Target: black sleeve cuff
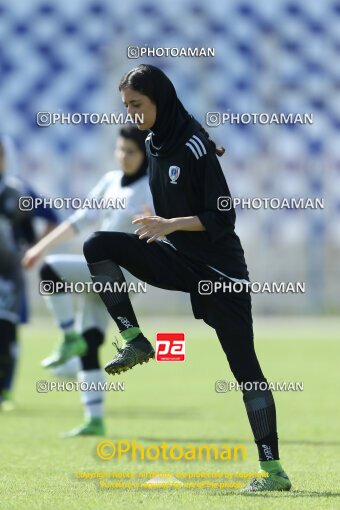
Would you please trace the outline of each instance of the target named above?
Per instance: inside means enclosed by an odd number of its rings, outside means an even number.
[[[227,227],[225,223],[220,220],[219,216],[219,212],[206,211],[197,215],[202,224],[205,228],[212,242],[216,242],[227,233]]]

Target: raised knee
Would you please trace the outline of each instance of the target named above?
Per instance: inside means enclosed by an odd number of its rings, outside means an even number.
[[[101,245],[102,247],[102,241],[101,237],[102,232],[98,231],[99,232],[94,232],[90,237],[86,239],[83,245],[83,252],[85,257],[88,262],[97,262],[95,261],[100,260],[102,259],[98,257],[100,250]]]
[[[47,281],[45,280],[56,282],[60,282],[62,281],[59,275],[55,270],[52,265],[49,264],[48,260],[45,260],[43,264],[40,269],[40,276],[41,280]]]

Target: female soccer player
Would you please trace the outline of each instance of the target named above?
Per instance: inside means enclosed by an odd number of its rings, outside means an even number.
[[[119,230],[131,232],[133,229],[132,220],[146,210],[152,211],[152,200],[146,174],[147,163],[145,151],[145,134],[132,125],[121,128],[117,142],[116,157],[122,170],[107,172],[88,195],[88,199],[97,199],[118,198],[126,200],[126,208],[115,209],[109,208],[96,209],[88,208],[80,209],[27,252],[23,261],[24,268],[32,268],[49,249],[74,236],[88,226],[99,220],[103,230]],[[86,293],[83,298],[79,324],[76,325],[73,297],[62,290],[45,297],[63,334],[63,338],[56,352],[41,362],[45,368],[52,368],[56,375],[68,376],[78,372],[78,378],[89,385],[93,383],[97,386],[104,381],[103,373],[99,363],[99,348],[103,343],[108,317],[101,300],[96,293]],[[91,282],[84,255],[58,254],[46,257],[40,271],[41,279],[56,282]],[[95,389],[81,391],[85,414],[85,423],[64,435],[68,437],[78,435],[100,435],[105,433],[103,417],[103,392]],[[131,275],[126,275],[130,282],[134,279]]]
[[[17,362],[19,354],[18,331],[18,325],[28,322],[29,310],[20,257],[21,251],[36,242],[36,231],[34,220],[38,217],[45,221],[45,231],[52,229],[59,222],[54,210],[46,211],[36,208],[31,211],[22,211],[18,205],[21,196],[37,197],[37,193],[19,177],[19,162],[15,144],[11,137],[1,133],[0,138],[0,410],[11,411],[14,407],[12,395]]]
[[[119,86],[122,99],[130,114],[143,114],[143,123],[138,126],[140,130],[150,130],[146,143],[149,166],[149,179],[156,215],[144,217],[133,222],[139,226],[134,234],[115,232],[96,232],[84,243],[84,252],[94,282],[124,282],[122,267],[140,279],[156,287],[190,293],[194,317],[202,319],[215,330],[233,373],[239,384],[266,382],[255,353],[253,339],[251,298],[246,285],[242,292],[211,292],[217,283],[247,282],[249,277],[240,240],[234,231],[235,210],[221,211],[218,207],[219,196],[230,197],[230,192],[216,155],[222,156],[224,149],[216,146],[202,127],[185,109],[177,97],[173,84],[161,70],[149,65],[140,65],[124,75]],[[243,399],[259,453],[260,468],[268,473],[268,477],[253,480],[245,490],[252,492],[268,490],[290,490],[291,484],[279,461],[275,405],[271,391],[244,391]],[[150,342],[143,336],[127,293],[107,290],[100,295],[126,343],[105,367],[108,373],[115,374],[147,361],[155,355]],[[201,282],[207,281],[211,282],[209,292]]]

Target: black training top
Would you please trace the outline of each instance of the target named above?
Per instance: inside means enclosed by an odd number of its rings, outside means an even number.
[[[145,88],[156,107],[156,119],[146,140],[146,150],[148,159],[149,179],[156,214],[167,219],[197,215],[207,231],[177,231],[167,236],[171,244],[191,262],[192,261],[209,266],[225,275],[241,279],[248,279],[248,273],[240,240],[234,231],[235,219],[235,212],[233,208],[228,211],[219,211],[218,206],[218,197],[223,196],[230,197],[229,189],[215,153],[216,146],[201,125],[186,110],[178,97],[174,86],[168,77],[158,67],[141,64],[135,69],[136,75],[142,74]]]
[[[154,203],[154,208],[157,215],[168,219],[177,217],[198,216],[202,224],[206,227],[206,231],[177,231],[166,236],[169,241],[179,252],[184,254],[194,261],[206,264],[228,276],[248,279],[248,273],[243,250],[239,239],[234,230],[235,222],[235,214],[234,207],[227,211],[219,211],[218,206],[218,196],[230,197],[230,192],[225,178],[215,153],[215,149],[199,128],[199,123],[196,129],[191,129],[180,145],[176,146],[176,151],[163,155],[155,154],[152,145],[152,133],[146,139],[146,148],[149,165],[149,181]]]

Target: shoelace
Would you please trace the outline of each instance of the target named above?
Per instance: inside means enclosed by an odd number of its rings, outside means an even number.
[[[118,342],[114,341],[113,340],[112,345],[116,347],[118,353],[119,353],[123,350],[122,349],[119,345]]]
[[[119,346],[118,342],[113,341],[112,344],[113,345],[116,347],[118,354],[116,360],[121,359],[123,356],[123,352],[130,351],[134,354],[135,354],[135,350],[133,346],[129,344],[124,345],[123,349]]]

